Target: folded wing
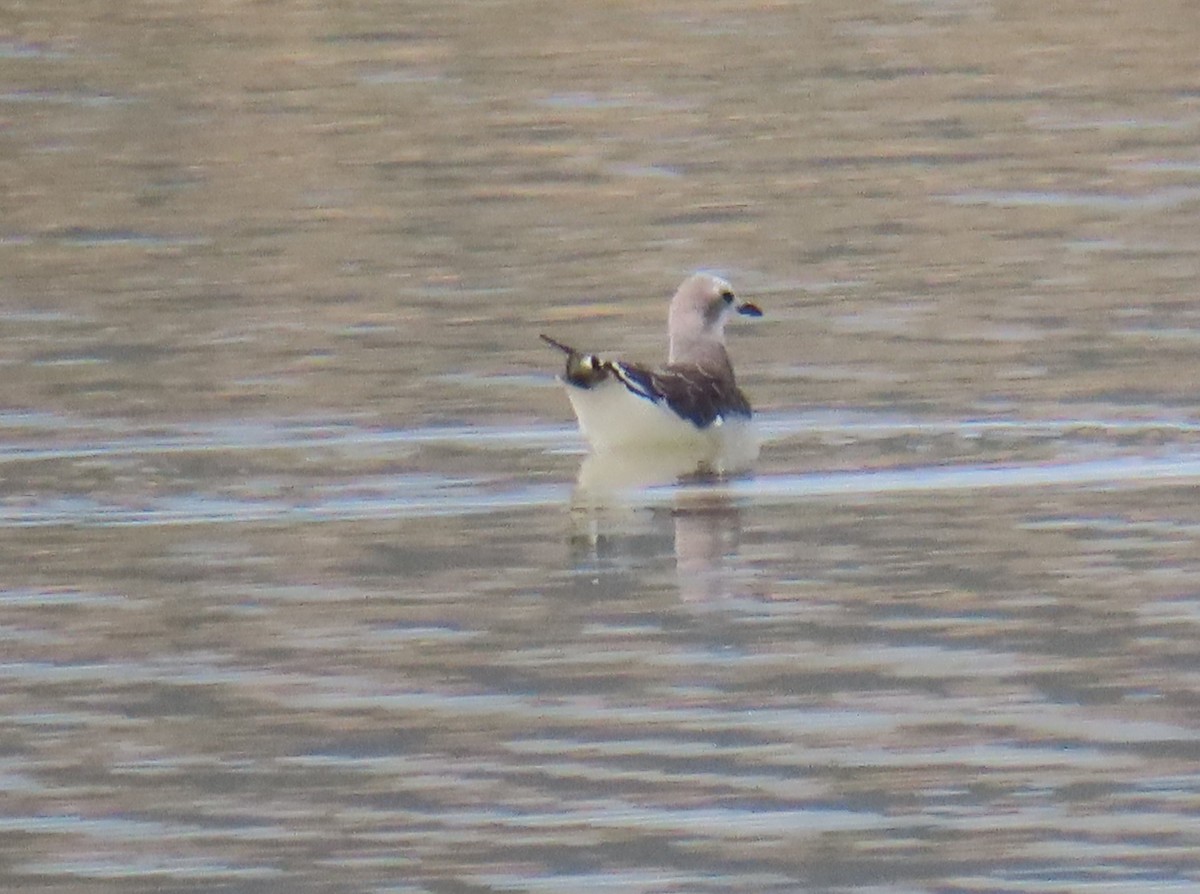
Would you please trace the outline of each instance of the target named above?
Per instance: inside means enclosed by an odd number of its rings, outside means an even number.
[[[730,377],[717,375],[693,364],[673,364],[652,369],[635,364],[607,360],[606,365],[630,391],[646,399],[665,405],[678,415],[701,429],[729,416],[750,417],[751,408],[746,398]]]

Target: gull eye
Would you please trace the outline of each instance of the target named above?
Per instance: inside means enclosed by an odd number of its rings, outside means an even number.
[[[720,295],[721,299],[727,304],[732,304],[735,297],[732,291],[728,290],[721,291]]]

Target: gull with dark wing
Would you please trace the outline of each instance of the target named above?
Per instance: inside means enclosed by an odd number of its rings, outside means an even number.
[[[655,367],[583,353],[543,334],[541,338],[566,354],[566,368],[562,378],[581,430],[595,453],[646,450],[680,450],[696,456],[698,466],[714,472],[734,471],[748,465],[758,454],[758,441],[751,424],[752,411],[749,402],[738,387],[724,343],[724,325],[734,313],[758,318],[763,312],[753,303],[738,303],[728,282],[714,276],[697,272],[682,283],[671,301],[668,323],[669,351],[667,364]]]

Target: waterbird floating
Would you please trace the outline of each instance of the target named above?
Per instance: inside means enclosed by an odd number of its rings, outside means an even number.
[[[758,438],[753,429],[751,405],[738,386],[724,342],[724,325],[734,313],[754,317],[763,316],[758,305],[738,302],[729,283],[718,277],[698,272],[682,282],[671,301],[668,322],[669,351],[667,364],[655,367],[583,353],[542,333],[541,338],[567,355],[565,371],[561,377],[583,434],[595,454],[670,452],[695,457],[697,471],[721,474],[746,468],[758,455]]]

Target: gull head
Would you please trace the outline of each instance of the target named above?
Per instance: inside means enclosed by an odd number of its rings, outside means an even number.
[[[722,278],[698,272],[681,283],[672,300],[669,314],[670,362],[684,361],[693,355],[703,354],[712,346],[723,346],[725,323],[734,313],[754,317],[762,316],[762,310],[752,303],[738,303],[730,284]]]

